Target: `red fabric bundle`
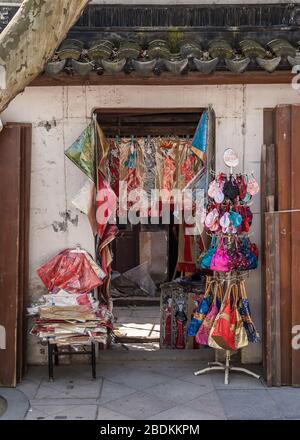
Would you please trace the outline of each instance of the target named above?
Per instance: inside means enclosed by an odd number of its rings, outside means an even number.
[[[71,293],[87,293],[91,291],[96,287],[102,284],[102,282],[98,275],[96,274],[84,252],[66,249],[51,259],[37,270],[37,273],[48,290],[51,291],[59,289],[63,289]]]
[[[231,306],[230,293],[232,286],[230,286],[230,289],[225,296],[221,311],[220,312],[215,321],[213,330],[211,336],[216,343],[222,348],[226,350],[236,350],[235,333],[237,320],[236,313],[236,306]]]

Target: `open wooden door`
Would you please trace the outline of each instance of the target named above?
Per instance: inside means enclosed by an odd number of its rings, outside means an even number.
[[[263,269],[263,286],[265,310],[265,372],[268,385],[273,386],[287,385],[300,386],[300,348],[292,348],[293,329],[300,324],[300,192],[300,128],[299,124],[300,116],[300,105],[281,105],[272,110],[265,111],[264,154],[262,168],[262,194],[264,250]]]
[[[17,381],[21,379],[25,366],[25,347],[26,329],[24,317],[25,298],[28,288],[28,251],[29,217],[31,138],[31,126],[27,124],[7,124],[0,134],[0,196],[2,212],[0,220],[0,324],[2,331],[2,347],[0,347],[0,386],[15,386]]]

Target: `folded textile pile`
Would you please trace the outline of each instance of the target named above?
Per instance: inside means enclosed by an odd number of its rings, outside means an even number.
[[[107,340],[107,331],[113,327],[113,317],[110,311],[103,305],[99,306],[99,302],[95,300],[91,291],[102,283],[101,276],[101,269],[85,251],[68,249],[57,255],[36,271],[49,291],[27,309],[29,314],[34,317],[34,323],[31,333],[43,340],[51,339],[51,341],[61,345],[87,344],[91,341],[106,344]]]

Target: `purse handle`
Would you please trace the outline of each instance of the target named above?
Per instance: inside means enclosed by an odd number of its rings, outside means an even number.
[[[239,288],[238,284],[235,283],[234,287],[233,291],[234,289],[234,300],[233,304],[234,308],[236,308],[239,300]]]
[[[204,298],[207,298],[208,297],[211,290],[212,286],[213,285],[217,283],[217,280],[212,279],[209,277],[207,277],[207,280],[204,294]]]
[[[214,295],[212,304],[216,305],[217,299],[217,297],[218,299],[219,297],[222,302],[222,296],[223,292],[221,284],[218,280],[217,282],[214,290]]]
[[[223,302],[229,298],[230,298],[230,296],[235,287],[237,287],[237,286],[236,282],[229,284],[224,295]]]
[[[243,299],[247,299],[247,295],[246,291],[245,282],[244,280],[241,280],[239,284],[240,284],[240,288],[241,298]]]

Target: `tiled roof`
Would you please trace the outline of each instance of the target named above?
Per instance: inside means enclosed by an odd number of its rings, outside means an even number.
[[[57,50],[54,57],[45,68],[46,73],[50,75],[56,75],[62,71],[72,74],[76,73],[84,76],[94,70],[99,74],[116,74],[123,71],[128,74],[134,71],[138,74],[143,75],[159,74],[167,70],[175,75],[186,74],[190,71],[199,71],[199,73],[212,73],[216,70],[227,70],[237,73],[242,73],[246,70],[265,70],[271,73],[276,69],[283,70],[291,69],[293,65],[300,64],[300,42],[293,43],[283,38],[276,38],[263,45],[257,40],[246,37],[232,45],[230,39],[218,38],[206,41],[201,34],[187,34],[175,32],[170,32],[164,37],[160,35],[155,38],[144,33],[133,38],[124,39],[120,34],[108,34],[104,37],[95,40],[85,41],[74,39],[66,39]]]
[[[117,5],[89,5],[77,23],[69,32],[67,38],[57,50],[53,59],[45,67],[46,74],[55,76],[62,72],[85,76],[91,72],[101,75],[130,74],[145,76],[158,75],[167,70],[172,75],[211,73],[215,71],[231,71],[237,73],[248,71],[258,71],[291,70],[291,65],[300,64],[300,4],[283,4],[231,5]],[[0,31],[12,17],[18,8],[13,6],[0,7]]]

